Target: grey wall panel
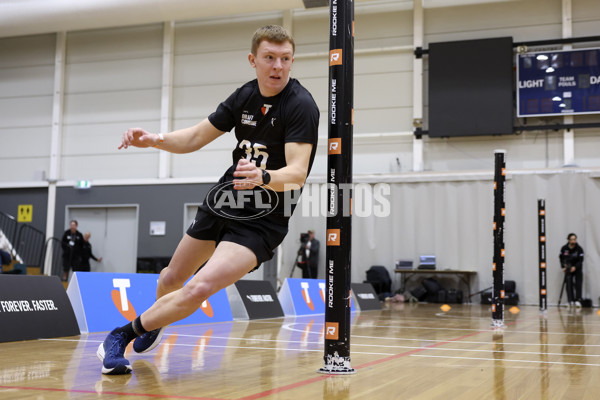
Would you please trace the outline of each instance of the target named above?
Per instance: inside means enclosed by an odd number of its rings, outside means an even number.
[[[51,124],[52,100],[52,95],[43,95],[39,96],[20,97],[4,98],[0,98],[0,116],[1,126],[5,128],[20,127],[38,127],[42,126],[50,128]]]
[[[327,14],[308,16],[303,16],[300,14],[294,19],[293,29],[293,33],[296,44],[296,53],[307,53],[321,51],[329,51],[329,36],[328,32],[329,26],[329,18]]]
[[[106,123],[136,121],[136,120],[153,121],[159,119],[160,111],[160,89],[154,88],[155,89],[137,90],[129,90],[121,92],[106,92],[71,94],[66,96],[65,101],[65,125],[70,125],[96,123]]]
[[[155,178],[158,174],[158,149],[147,150],[129,149],[124,152],[110,158],[111,162],[107,162],[107,157],[103,155],[76,154],[63,158],[62,163],[65,171],[64,175],[64,179],[73,180],[91,180],[92,182],[96,179],[113,179],[117,176],[121,179],[132,179]]]
[[[65,211],[67,205],[92,205],[97,206],[122,204],[139,204],[139,225],[137,257],[170,257],[174,251],[182,236],[183,216],[185,203],[199,202],[203,200],[209,185],[200,184],[198,185],[173,185],[92,187],[88,190],[80,190],[62,187],[57,189],[57,203],[54,236],[61,237],[65,229]],[[166,221],[166,236],[150,236],[149,229],[150,221]],[[85,231],[85,226],[79,228]]]
[[[361,75],[355,75],[355,96],[354,103],[355,111],[362,109],[392,108],[397,109],[403,107],[409,107],[412,111],[412,72],[394,72],[390,73],[372,73]]]
[[[162,59],[160,55],[154,57],[114,60],[69,64],[65,71],[68,78],[65,89],[67,93],[107,92],[105,91],[118,92],[133,90],[154,89],[160,88],[161,83],[161,71]]]
[[[217,149],[213,151],[206,149],[197,152],[184,155],[177,155],[172,160],[173,170],[173,174],[180,177],[216,177],[215,182],[221,177],[226,170],[232,165],[232,160],[231,153],[235,144],[228,149]]]
[[[545,133],[530,133],[515,136],[483,137],[479,140],[472,140],[466,141],[453,139],[432,139],[427,141],[426,164],[426,170],[459,170],[463,169],[470,170],[487,169],[493,166],[493,151],[500,148],[507,150],[507,168],[513,169],[542,168],[556,168],[562,166],[562,136],[557,133],[549,133],[547,143]]]
[[[1,156],[11,159],[20,158],[30,158],[49,157],[50,137],[47,126],[39,126],[37,127],[14,127],[0,128],[0,136],[2,139],[2,149]]]
[[[43,180],[45,179],[44,172],[47,176],[49,161],[49,157],[9,157],[0,158],[0,180],[2,183],[17,182],[27,182]]]
[[[598,156],[600,147],[599,138],[599,131],[589,130],[584,131],[582,130],[576,132],[575,141],[575,156],[576,164],[581,167],[598,167],[599,163]]]
[[[0,39],[0,138],[2,142],[0,157],[0,181],[34,181],[41,171],[47,170],[50,153],[49,146],[50,141],[54,71],[54,53],[56,36],[52,34],[26,37]]]
[[[353,171],[357,174],[367,174],[376,173],[385,174],[401,172],[409,172],[412,168],[412,152],[413,140],[411,136],[400,136],[375,141],[368,138],[362,139],[355,139],[354,143],[353,162]],[[322,175],[326,168],[318,168],[313,165],[313,171],[315,174]],[[373,158],[371,154],[380,154],[379,158]],[[393,154],[388,150],[393,148]]]
[[[49,134],[50,126],[26,127],[14,127],[0,128],[0,137],[2,141],[2,152],[0,152],[0,181],[7,182],[34,181],[44,178],[44,171],[47,176],[49,168],[49,162],[50,136]]]
[[[399,125],[408,125],[412,119],[412,107],[395,108],[390,106],[381,106],[383,107],[364,108],[355,110],[354,117],[354,125],[355,133],[400,132]],[[412,130],[407,126],[404,131]],[[321,117],[326,121],[326,115]],[[372,139],[375,141],[378,139]]]
[[[174,125],[181,126],[180,120],[192,119],[194,124],[199,122],[216,110],[217,106],[239,87],[246,82],[241,82],[199,86],[183,86],[174,88],[173,93],[173,102],[174,108],[173,113],[174,121]]]
[[[47,188],[26,188],[22,189],[0,189],[0,211],[9,214],[16,218],[18,217],[18,209],[19,205],[28,204],[33,206],[32,221],[30,225],[37,229],[45,232],[47,219]]]
[[[0,96],[5,98],[36,96],[48,96],[52,94],[53,87],[54,65],[49,63],[49,65],[33,66],[27,66],[0,68]]]
[[[216,53],[224,51],[237,50],[243,50],[249,53],[252,34],[257,28],[269,24],[282,24],[281,19],[265,16],[257,16],[257,19],[247,20],[241,20],[237,21],[233,20],[229,23],[225,20],[217,20],[213,23],[206,21],[183,23],[179,24],[176,28],[175,54],[204,53]],[[232,24],[236,28],[232,29]]]
[[[70,32],[68,38],[67,64],[71,64],[112,60],[122,60],[141,59],[151,57],[161,57],[162,49],[162,24],[150,25]]]
[[[3,54],[0,58],[0,68],[19,68],[25,66],[45,66],[54,64],[56,37],[55,33],[45,35],[35,35],[18,37],[4,38],[0,39],[0,54]]]
[[[217,84],[227,84],[240,85],[242,83],[255,78],[252,68],[249,63],[248,58],[250,51],[249,47],[237,50],[223,51],[212,53],[197,53],[177,55],[175,58],[174,79],[174,87],[196,87],[211,86]]]
[[[561,0],[533,0],[504,3],[496,3],[429,9],[425,9],[426,35],[446,35],[446,41],[490,37],[506,36],[506,32],[512,31],[514,36],[514,31],[524,27],[538,27],[543,30],[546,25],[556,27],[558,35],[551,38],[560,37],[560,32],[562,5]],[[497,31],[495,35],[481,34],[487,31]],[[434,41],[444,41],[437,37]]]
[[[158,152],[145,150],[134,155],[135,163],[124,152],[119,153],[117,149],[122,133],[130,127],[141,126],[151,131],[157,131],[159,126],[162,77],[162,24],[124,28],[86,31],[69,33],[67,44],[67,61],[65,79],[63,138],[61,173],[63,179],[86,179],[115,178],[124,176],[141,178],[156,177],[158,173]]]

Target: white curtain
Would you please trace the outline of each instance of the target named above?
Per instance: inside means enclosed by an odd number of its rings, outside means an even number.
[[[389,183],[389,216],[379,217],[373,214],[358,217],[355,210],[352,222],[352,282],[362,282],[365,278],[365,271],[374,264],[387,267],[394,281],[394,287],[398,288],[400,281],[394,274],[394,266],[397,259],[412,259],[417,265],[419,255],[432,254],[437,257],[437,269],[453,269],[478,271],[472,287],[472,293],[492,285],[493,224],[493,179],[491,173],[478,178],[454,176],[429,181]],[[600,276],[600,180],[589,172],[578,170],[550,173],[509,173],[506,181],[505,280],[515,280],[522,304],[539,304],[538,275],[538,236],[537,199],[546,199],[548,303],[554,305],[558,300],[563,277],[558,260],[559,248],[566,243],[567,233],[577,233],[579,243],[585,251],[583,295],[598,304]],[[282,245],[284,265],[279,274],[287,275],[299,244],[299,234],[313,228],[321,244],[319,276],[324,278],[326,217],[322,211],[315,213],[315,202],[325,202],[326,192],[323,184],[308,184],[305,190],[311,205],[300,203],[290,223],[290,233]],[[445,279],[442,283],[450,287],[461,286],[457,280]],[[411,280],[408,287],[417,285],[419,281]],[[358,198],[354,197],[355,209]],[[478,295],[472,300],[480,301]]]

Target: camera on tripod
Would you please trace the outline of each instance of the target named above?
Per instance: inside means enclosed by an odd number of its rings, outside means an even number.
[[[306,244],[308,242],[309,238],[309,234],[307,233],[301,233],[300,236],[300,241],[302,244]]]

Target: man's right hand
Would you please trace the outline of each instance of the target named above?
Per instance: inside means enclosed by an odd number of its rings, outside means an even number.
[[[159,143],[159,138],[158,134],[150,133],[141,128],[129,128],[122,136],[122,141],[118,148],[118,149],[127,148],[131,146],[142,148],[145,148],[153,146]]]

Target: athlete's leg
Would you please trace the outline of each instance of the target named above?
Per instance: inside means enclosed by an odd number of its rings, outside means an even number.
[[[180,242],[167,268],[163,269],[160,274],[157,289],[157,299],[167,294],[183,287],[186,280],[214,253],[215,247],[215,241],[209,240],[202,240],[194,239],[186,233]],[[164,326],[159,329],[149,331],[135,338],[133,345],[134,352],[145,353],[154,349],[160,342],[164,333],[166,326]]]
[[[213,294],[239,280],[257,265],[257,259],[253,251],[246,247],[233,242],[223,241],[216,248],[213,254],[205,265],[184,287],[162,296],[147,310],[141,316],[141,322],[144,329],[148,331],[159,328],[180,320],[190,315],[198,309],[204,301]],[[198,251],[192,242],[186,244],[180,251],[178,247],[179,256],[185,259],[194,258],[190,253]],[[188,242],[196,239],[190,238]]]
[[[185,281],[191,277],[196,270],[210,258],[215,250],[215,242],[213,241],[195,239],[186,234],[181,240],[168,266],[160,272],[157,288],[157,299],[175,290],[182,288]]]
[[[97,350],[97,355],[103,362],[102,373],[107,374],[123,374],[130,373],[132,369],[128,360],[124,358],[124,352],[127,345],[130,341],[141,333],[147,332],[135,340],[144,338],[149,334],[155,333],[156,338],[152,339],[149,347],[140,342],[136,351],[141,352],[148,351],[160,341],[165,326],[191,315],[211,295],[235,282],[241,278],[257,265],[257,259],[253,251],[246,247],[232,242],[223,241],[218,245],[213,254],[206,264],[184,287],[164,295],[159,299],[135,321],[111,332]],[[189,265],[197,265],[201,260],[202,249],[206,249],[206,241],[198,240],[186,236],[181,242],[176,251],[177,255],[176,264],[180,262],[187,266],[173,269],[185,272],[194,269]]]

